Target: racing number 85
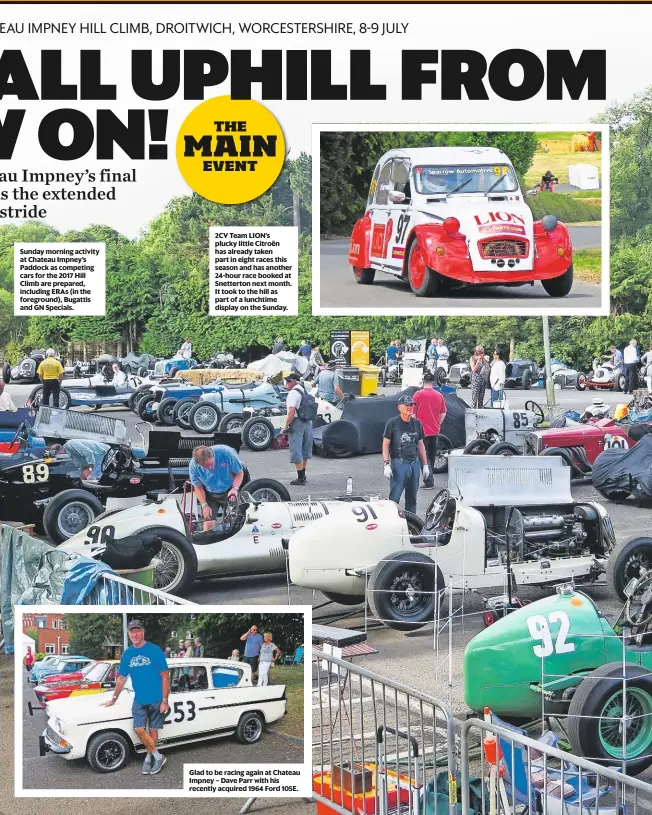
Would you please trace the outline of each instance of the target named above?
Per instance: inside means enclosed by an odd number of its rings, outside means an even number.
[[[541,644],[534,645],[533,649],[535,656],[542,658],[550,656],[554,653],[559,654],[573,652],[576,644],[566,642],[570,627],[570,620],[565,611],[554,611],[549,614],[547,619],[542,615],[533,615],[527,618],[528,629],[532,639],[539,640]],[[559,629],[554,643],[549,623],[559,622]]]
[[[164,719],[164,724],[179,723],[185,719],[189,722],[193,721],[196,716],[196,706],[194,701],[188,700],[184,700],[180,701],[175,701],[172,707],[169,708]],[[187,714],[184,708],[184,703],[188,708]],[[172,718],[172,714],[174,714],[174,718]]]
[[[527,427],[529,423],[528,420],[528,416],[526,412],[513,412],[513,416],[514,428],[518,429],[522,427]]]
[[[28,484],[47,481],[49,477],[49,469],[47,464],[43,463],[38,463],[36,464],[29,464],[23,465],[22,469],[23,483]]]

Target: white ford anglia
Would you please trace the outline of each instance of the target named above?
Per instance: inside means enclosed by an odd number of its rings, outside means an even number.
[[[249,664],[220,659],[178,659],[167,660],[170,673],[169,709],[163,729],[159,733],[158,749],[233,735],[244,744],[254,744],[261,738],[265,726],[281,718],[286,712],[285,685],[254,686]],[[127,764],[134,752],[144,752],[144,748],[133,729],[132,708],[134,696],[129,678],[118,700],[111,708],[102,705],[112,697],[113,691],[96,695],[55,700],[46,705],[47,726],[40,739],[40,754],[55,753],[68,760],[85,759],[95,771],[105,773],[119,770]]]
[[[407,281],[416,296],[436,296],[451,288],[466,285],[526,285],[540,280],[548,295],[560,298],[569,294],[573,283],[572,246],[568,230],[555,216],[547,215],[535,222],[521,191],[514,167],[506,154],[496,147],[447,147],[397,148],[380,157],[371,181],[365,214],[356,223],[352,232],[348,261],[359,284],[372,284],[377,272],[389,273]]]

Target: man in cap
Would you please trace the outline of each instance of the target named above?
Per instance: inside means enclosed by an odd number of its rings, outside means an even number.
[[[339,385],[339,379],[336,368],[336,360],[330,359],[325,370],[320,371],[316,381],[318,392],[321,397],[332,404],[336,404],[339,399],[343,398],[344,394]]]
[[[131,645],[126,649],[121,658],[113,696],[104,706],[111,706],[115,704],[126,682],[130,676],[134,693],[132,709],[134,730],[148,751],[142,769],[142,774],[158,774],[168,759],[157,750],[158,733],[163,728],[165,715],[169,710],[168,698],[170,685],[168,668],[164,652],[159,646],[146,641],[144,627],[140,620],[131,620],[127,627]]]
[[[599,419],[609,417],[610,407],[599,397],[595,397],[591,405],[586,408],[580,419],[581,422],[586,423],[591,419]]]
[[[420,468],[421,463],[424,481],[428,482],[431,477],[431,473],[424,444],[424,433],[422,423],[413,416],[414,400],[409,395],[399,396],[398,405],[399,415],[389,419],[385,427],[382,450],[385,477],[390,479],[390,499],[398,504],[405,490],[405,508],[407,512],[416,513]]]
[[[438,450],[438,436],[447,411],[444,398],[440,392],[434,388],[435,375],[427,370],[423,378],[423,389],[416,392],[413,397],[414,405],[414,415],[422,425],[424,434],[424,446],[426,450],[430,472],[429,478],[424,478],[423,489],[434,489],[434,463]]]
[[[60,362],[56,357],[55,349],[49,348],[46,351],[46,357],[39,365],[37,369],[37,373],[43,386],[42,395],[42,404],[49,405],[52,397],[52,406],[58,409],[59,405],[60,385],[64,375],[64,369]]]
[[[287,412],[286,423],[282,432],[288,436],[290,452],[290,461],[296,466],[296,478],[289,483],[294,486],[306,484],[306,475],[307,461],[312,457],[313,437],[313,420],[309,418],[308,406],[314,405],[314,397],[308,395],[299,375],[292,372],[285,381],[289,391],[286,401]]]

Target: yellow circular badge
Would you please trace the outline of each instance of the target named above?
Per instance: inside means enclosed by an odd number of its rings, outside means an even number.
[[[230,96],[221,96],[204,101],[187,116],[178,133],[176,147],[176,157],[179,168],[188,185],[202,197],[223,204],[241,204],[261,196],[272,186],[281,172],[285,155],[285,141],[279,122],[265,106],[254,100],[232,100]]]

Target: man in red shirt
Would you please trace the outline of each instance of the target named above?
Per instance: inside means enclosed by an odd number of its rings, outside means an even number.
[[[434,389],[434,374],[426,372],[423,379],[423,388],[415,393],[413,397],[415,406],[414,415],[422,424],[425,437],[424,442],[430,470],[430,475],[423,483],[423,489],[434,489],[434,460],[437,454],[437,438],[442,424],[446,415],[446,406],[445,401],[441,393]]]

